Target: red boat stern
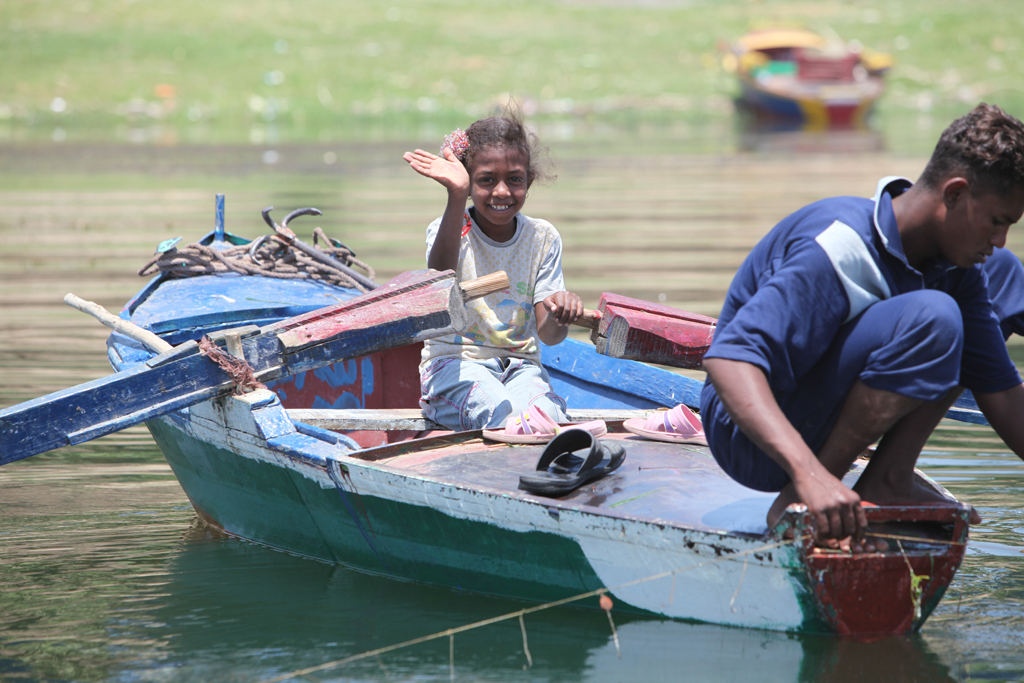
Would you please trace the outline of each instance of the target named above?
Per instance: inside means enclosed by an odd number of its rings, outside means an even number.
[[[836,634],[866,640],[871,640],[918,630],[941,599],[963,559],[968,537],[969,506],[961,505],[939,506],[883,506],[866,508],[869,537],[889,543],[886,551],[856,554],[814,546],[811,534],[798,532],[810,529],[810,520],[803,505],[790,508],[792,528],[804,540],[806,569],[821,620]]]

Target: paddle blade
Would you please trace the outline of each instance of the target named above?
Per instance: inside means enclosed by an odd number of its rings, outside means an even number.
[[[193,342],[192,355],[154,368],[144,364],[115,374],[0,410],[0,465],[68,445],[78,444],[125,428],[195,403],[229,393],[235,388],[231,378],[215,364],[197,353]]]

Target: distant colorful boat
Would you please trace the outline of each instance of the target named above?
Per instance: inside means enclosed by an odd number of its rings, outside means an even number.
[[[727,69],[736,72],[742,88],[737,103],[740,108],[751,113],[758,121],[795,124],[813,128],[854,128],[863,126],[875,103],[884,91],[884,77],[892,62],[890,55],[865,50],[859,44],[830,40],[815,32],[801,29],[764,29],[749,32],[735,41],[724,63]]]

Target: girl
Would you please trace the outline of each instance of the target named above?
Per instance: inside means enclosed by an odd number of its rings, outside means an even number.
[[[451,429],[464,430],[505,426],[510,417],[525,427],[530,415],[539,420],[538,409],[555,422],[566,422],[565,402],[552,391],[546,370],[541,366],[538,339],[551,346],[565,339],[568,325],[584,313],[580,297],[565,290],[561,269],[561,239],[551,223],[520,214],[532,182],[547,178],[539,164],[536,138],[514,115],[479,119],[464,132],[458,129],[446,138],[440,156],[418,149],[403,158],[419,173],[440,183],[449,192],[445,213],[427,227],[427,266],[437,270],[454,270],[460,282],[504,269],[510,277],[510,289],[468,303],[469,324],[461,333],[425,342],[421,365],[421,403],[425,416]],[[467,199],[472,199],[472,206],[466,210]]]

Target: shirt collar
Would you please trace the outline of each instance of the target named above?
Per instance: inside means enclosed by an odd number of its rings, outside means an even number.
[[[521,234],[526,218],[519,211],[515,216],[516,226],[514,234],[508,241],[500,243],[494,241],[486,235],[480,227],[476,219],[474,207],[470,206],[467,210],[466,214],[471,222],[473,227],[480,238],[492,246],[499,247],[506,247],[514,245]]]
[[[885,249],[895,256],[906,262],[894,214],[892,210],[892,198],[901,194],[912,186],[912,182],[907,178],[896,176],[889,176],[879,180],[874,197],[874,212],[873,216],[875,229],[878,234]]]
[[[874,198],[874,226],[884,248],[906,266],[911,272],[918,273],[908,262],[903,247],[892,206],[892,199],[900,195],[914,184],[909,179],[897,176],[889,176],[879,180]],[[926,282],[931,282],[957,267],[941,256],[926,262],[920,273]]]

